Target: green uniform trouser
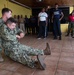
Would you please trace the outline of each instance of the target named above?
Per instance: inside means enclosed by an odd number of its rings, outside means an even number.
[[[67,35],[69,35],[72,27],[72,25],[70,21],[68,27]]]
[[[69,22],[67,35],[69,35],[70,31],[71,31],[71,34],[73,37],[74,33],[74,22]],[[71,29],[72,29],[73,30],[71,30]]]
[[[0,56],[2,51],[1,42],[1,38],[0,40]]]
[[[72,26],[72,30],[71,33],[73,37],[74,35],[74,22],[71,22]]]
[[[44,55],[44,54],[43,50],[41,50],[35,49],[25,45],[23,45],[19,43],[19,44],[14,46],[14,47],[9,49],[10,51],[5,50],[6,55],[7,55],[12,59],[15,61],[19,62],[25,65],[28,65],[29,67],[34,68],[35,66],[34,62],[35,64],[35,60],[31,59],[31,56],[35,56],[41,54],[39,55]],[[10,54],[7,54],[8,53]]]

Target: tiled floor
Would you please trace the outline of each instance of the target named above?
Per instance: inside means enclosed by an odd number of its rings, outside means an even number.
[[[52,54],[47,56],[44,56],[44,62],[45,62],[47,66],[46,65],[46,70],[31,69],[19,63],[15,62],[4,55],[3,56],[5,60],[3,63],[0,63],[0,75],[74,75],[74,38],[69,37],[65,37],[65,35],[62,36],[62,40],[61,41],[57,40],[53,40],[53,38],[49,36],[47,39],[41,39],[39,40],[35,37],[37,36],[33,36],[29,35],[31,36],[26,36],[22,39],[20,41],[21,43],[26,45],[31,46],[35,48],[41,49],[45,49],[46,42],[48,42],[50,45],[51,50]]]

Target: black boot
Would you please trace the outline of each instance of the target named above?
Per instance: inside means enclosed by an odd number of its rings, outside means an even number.
[[[64,35],[67,36],[69,36],[69,34]]]
[[[35,62],[36,68],[43,70],[45,70],[46,66],[46,64],[45,64],[41,55],[37,55],[37,58],[38,62]]]
[[[59,38],[60,41],[62,39],[60,35]]]
[[[57,37],[54,37],[53,40],[57,40]]]

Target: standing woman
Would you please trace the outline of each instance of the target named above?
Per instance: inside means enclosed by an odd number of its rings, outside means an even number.
[[[50,16],[51,10],[51,6],[47,6],[46,11],[46,12],[48,15],[48,21],[47,30],[47,34],[48,36],[48,32],[50,31],[50,20],[51,14]]]

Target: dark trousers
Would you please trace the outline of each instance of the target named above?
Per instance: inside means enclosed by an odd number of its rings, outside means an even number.
[[[69,22],[67,35],[69,35],[69,34],[71,30],[71,36],[73,36],[74,34],[74,22]]]
[[[46,37],[47,32],[46,21],[40,21],[39,24],[39,37]]]
[[[54,19],[53,24],[54,37],[57,38],[57,36],[61,36],[61,34],[60,23],[59,19]]]

